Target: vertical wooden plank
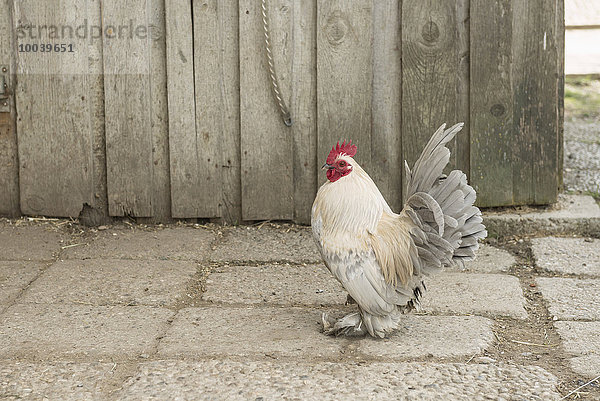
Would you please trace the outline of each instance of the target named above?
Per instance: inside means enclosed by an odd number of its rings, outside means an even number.
[[[0,0],[0,65],[8,70],[3,72],[0,66],[0,75],[5,77],[7,86],[6,91],[10,96],[7,101],[10,112],[0,112],[0,189],[0,215],[14,217],[20,215],[19,199],[18,156],[17,152],[16,119],[13,91],[15,81],[14,77],[15,65],[14,27],[12,19],[13,0]]]
[[[557,110],[557,145],[558,149],[557,156],[558,185],[561,192],[563,188],[564,138],[564,107],[565,61],[565,5],[564,0],[556,0],[556,31],[558,60],[557,69],[558,67],[557,76],[558,101]]]
[[[457,89],[458,82],[457,65],[458,54],[456,14],[456,1],[410,0],[403,0],[402,7],[402,145],[403,158],[412,166],[434,131],[444,122],[450,124],[456,121]]]
[[[202,173],[198,166],[198,159],[199,155],[197,150],[195,94],[194,89],[194,42],[192,2],[188,0],[166,1],[167,72],[168,84],[169,138],[172,214],[176,218],[190,218],[199,217],[205,214],[202,194],[204,189],[201,180]]]
[[[515,203],[543,204],[556,201],[558,192],[557,157],[558,150],[557,135],[558,92],[556,75],[558,70],[558,58],[556,34],[556,2],[547,0],[515,0],[513,4],[513,43],[514,127],[516,136],[513,142],[513,173],[514,199]]]
[[[153,143],[151,123],[152,98],[151,93],[150,69],[149,34],[136,34],[130,30],[142,26],[148,28],[149,17],[148,12],[149,0],[104,0],[103,5],[103,26],[107,34],[103,35],[104,51],[106,132],[107,184],[110,215],[115,216],[129,215],[139,217],[151,217],[153,213]]]
[[[403,162],[401,155],[401,64],[400,0],[373,3],[373,58],[372,141],[372,161],[369,173],[393,210],[398,211],[402,209],[402,176]]]
[[[238,7],[235,1],[218,2],[214,1],[180,1],[167,3],[168,52],[170,144],[173,213],[174,217],[195,218],[223,217],[226,222],[239,222],[241,218],[240,184],[239,176],[239,72],[238,37]]]
[[[150,113],[150,121],[152,144],[152,186],[153,190],[152,207],[152,222],[162,222],[169,221],[172,216],[171,210],[170,181],[168,110],[166,59],[166,38],[165,3],[172,0],[149,0],[148,17],[149,36],[148,49],[150,63],[149,67]]]
[[[356,159],[366,171],[371,171],[372,90],[373,78],[373,1],[361,2],[359,7],[355,2],[345,0],[319,1],[317,7],[318,28],[317,39],[318,156],[318,161],[323,164],[332,146],[338,141],[351,139],[358,147]],[[324,182],[323,174],[318,182]]]
[[[241,222],[242,216],[242,194],[240,173],[240,68],[239,31],[239,5],[237,0],[230,0],[226,1],[218,1],[219,13],[219,34],[221,69],[221,133],[222,137],[220,152],[221,173],[220,178],[222,195],[219,215],[227,222],[235,224]]]
[[[511,0],[502,0],[491,3],[484,0],[471,0],[471,136],[471,182],[478,194],[478,206],[491,206],[508,205],[512,203],[513,196],[512,179],[513,175],[512,142],[515,138],[513,134],[511,73],[512,17]]]
[[[106,151],[105,128],[104,101],[103,44],[98,32],[98,28],[94,28],[94,36],[91,44],[88,48],[88,61],[89,65],[88,76],[88,89],[87,96],[90,102],[90,120],[92,135],[93,192],[93,203],[83,209],[79,216],[80,223],[89,226],[100,225],[110,222],[108,210],[108,204],[106,182]],[[89,24],[97,27],[101,27],[102,15],[101,4],[97,2],[90,2],[89,19]]]
[[[266,219],[292,219],[294,211],[293,198],[293,143],[290,130],[283,124],[278,107],[273,100],[264,47],[264,34],[259,0],[239,0],[240,85],[241,167],[243,218],[247,220]],[[271,38],[273,55],[282,93],[290,105],[291,81],[291,33],[290,0],[268,1],[271,20]]]
[[[225,33],[221,31],[225,26],[222,13],[224,5],[214,1],[194,1],[193,5],[194,19],[195,78],[196,106],[196,150],[198,154],[198,173],[203,190],[202,202],[204,206],[203,215],[210,217],[219,217],[222,204],[222,194],[221,171],[224,164],[221,156],[222,142],[225,133],[223,124],[227,112],[225,108],[228,99],[225,99],[223,92],[226,85],[223,71],[225,67],[222,54],[223,46],[221,39]]]
[[[470,177],[470,142],[471,138],[470,107],[470,29],[471,25],[470,16],[470,0],[457,0],[456,4],[457,10],[457,31],[458,61],[456,121],[465,123],[461,132],[455,137],[451,151],[450,169],[459,169]]]
[[[84,38],[74,34],[73,30],[85,24],[99,26],[99,21],[95,20],[93,11],[98,7],[93,1],[59,0],[44,2],[33,0],[14,1],[14,21],[17,28],[25,31],[19,42],[24,44],[41,43],[58,44],[62,43],[73,44],[74,51],[51,54],[19,52],[17,62],[18,83],[16,89],[17,124],[20,174],[20,193],[21,209],[24,214],[39,214],[51,216],[78,216],[84,204],[94,205],[94,195],[92,151],[93,138],[91,124],[96,111],[91,109],[89,95],[94,92],[89,75],[90,62],[89,55],[94,44],[89,35]],[[52,36],[49,25],[60,27],[59,32]]]
[[[294,163],[294,221],[298,223],[309,224],[310,220],[312,204],[317,191],[319,167],[317,159],[317,74],[316,49],[317,27],[316,14],[317,0],[292,2],[292,33],[293,45],[292,74],[293,78],[292,89],[291,111],[294,121],[292,128]]]

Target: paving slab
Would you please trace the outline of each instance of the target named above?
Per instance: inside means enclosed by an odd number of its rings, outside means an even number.
[[[44,359],[52,357],[132,357],[150,351],[155,344],[157,337],[166,329],[167,321],[174,314],[170,310],[150,307],[104,307],[60,304],[50,305],[16,304],[7,309],[0,320],[0,358],[27,357],[38,359]]]
[[[309,310],[298,308],[274,308],[270,307],[250,308],[211,307],[207,308],[190,308],[181,311],[159,345],[159,355],[164,358],[195,356],[266,356],[274,358],[295,356],[304,358],[343,357],[342,348],[347,345],[368,355],[383,355],[387,357],[423,357],[431,354],[439,357],[470,356],[488,346],[493,339],[490,320],[479,317],[452,316],[448,317],[405,315],[402,319],[398,333],[388,340],[380,341],[369,337],[361,339],[333,338],[321,333],[321,310]],[[332,315],[341,317],[344,313],[336,310]]]
[[[164,228],[158,228],[151,230],[133,228],[128,229],[119,227],[97,232],[93,238],[80,241],[81,245],[67,248],[62,256],[71,259],[102,259],[111,258],[118,259],[175,260],[204,260],[211,244],[214,239],[214,235],[210,230],[199,228],[182,227]]]
[[[485,224],[489,233],[494,236],[517,236],[546,234],[547,235],[558,235],[575,234],[585,236],[597,236],[600,231],[600,208],[596,202],[591,196],[581,195],[564,195],[560,194],[556,205],[545,209],[521,213],[517,212],[506,212],[485,211],[483,216]]]
[[[493,322],[486,318],[475,316],[434,316],[406,315],[401,318],[397,331],[388,338],[384,339],[365,338],[358,341],[357,348],[360,352],[371,357],[403,359],[425,357],[450,358],[463,357],[467,359],[481,352],[490,346],[494,340],[492,329]]]
[[[0,261],[0,306],[10,303],[39,273],[45,264],[40,262],[18,261]]]
[[[446,269],[446,271],[453,272],[491,273],[504,273],[509,271],[510,267],[516,263],[515,257],[507,251],[485,244],[481,244],[476,254],[476,258],[472,261],[466,262],[464,267],[458,265]]]
[[[428,290],[423,297],[422,304],[424,310],[444,313],[465,314],[479,314],[497,316],[507,316],[522,319],[526,319],[528,315],[524,308],[526,302],[517,277],[504,274],[443,273],[431,277],[425,281]]]
[[[80,303],[98,305],[141,305],[158,306],[173,305],[182,296],[187,285],[192,279],[197,270],[197,263],[189,261],[181,261],[102,259],[92,259],[88,260],[66,260],[57,262],[45,271],[31,286],[18,302],[25,303]]]
[[[49,226],[14,226],[6,224],[0,224],[0,260],[43,261],[53,260],[61,250],[61,241],[63,238],[60,233]]]
[[[243,356],[256,355],[274,357],[282,356],[319,357],[331,357],[341,355],[341,349],[345,343],[344,339],[333,338],[320,333],[320,324],[321,312],[317,310],[306,310],[298,308],[274,308],[270,307],[256,308],[206,307],[208,308],[188,308],[180,311],[159,346],[159,355],[163,357],[210,356],[224,355]]]
[[[202,297],[207,301],[232,304],[240,303],[247,304],[259,304],[263,303],[289,305],[342,305],[346,302],[347,294],[339,283],[323,265],[290,266],[288,263],[283,265],[239,266],[221,267],[211,273],[206,282],[206,291]]]
[[[157,400],[170,399],[193,400],[300,400],[381,399],[415,401],[420,400],[525,400],[536,401],[557,400],[561,397],[555,389],[558,380],[542,368],[530,366],[502,365],[410,363],[392,363],[344,364],[321,362],[311,364],[290,362],[212,361],[196,362],[160,361],[141,364],[136,375],[128,380],[117,397],[118,400]]]
[[[538,238],[532,239],[532,249],[538,266],[549,272],[554,272],[564,274],[582,274],[600,276],[600,240],[588,238],[568,238],[548,237],[546,238]]]
[[[549,278],[541,277],[536,279],[544,297],[549,304],[549,310],[552,315],[561,320],[592,319],[600,319],[600,285],[600,279]]]
[[[234,227],[223,230],[223,237],[219,242],[210,256],[210,260],[222,262],[269,262],[280,261],[298,263],[321,263],[321,258],[313,239],[311,229],[307,227],[292,227],[286,230],[278,229],[266,225],[262,227]]]
[[[566,352],[572,354],[571,365],[574,371],[582,375],[590,377],[597,377],[600,373],[600,322],[589,322],[562,321],[554,323],[563,342],[563,346]]]
[[[347,298],[346,292],[342,287],[323,266],[314,265],[302,266],[278,265],[264,265],[260,266],[230,266],[222,267],[211,273],[206,284],[207,290],[203,297],[207,301],[230,304],[275,304],[292,306],[297,305],[344,305]],[[423,299],[424,310],[446,313],[465,314],[477,314],[507,316],[518,318],[526,318],[527,314],[524,308],[525,302],[518,279],[513,276],[497,274],[442,273],[425,280],[428,289]]]
[[[102,400],[106,397],[101,394],[99,386],[102,381],[110,375],[113,363],[90,363],[56,362],[37,364],[33,363],[0,361],[0,400],[60,400],[67,401],[72,400],[76,401],[83,400]]]

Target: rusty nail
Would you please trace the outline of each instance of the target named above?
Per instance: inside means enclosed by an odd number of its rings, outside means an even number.
[[[3,67],[2,70],[2,72],[7,72],[7,68],[5,67]]]

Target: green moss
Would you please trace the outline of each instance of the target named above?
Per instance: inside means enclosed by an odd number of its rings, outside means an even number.
[[[593,76],[568,76],[565,80],[565,115],[568,117],[600,117],[600,78]]]

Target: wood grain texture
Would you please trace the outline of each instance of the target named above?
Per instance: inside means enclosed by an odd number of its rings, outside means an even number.
[[[294,201],[293,170],[294,164],[292,132],[282,121],[278,107],[273,99],[264,46],[264,36],[259,1],[239,0],[240,89],[242,212],[244,220],[273,219],[292,219],[294,215]],[[268,1],[271,22],[272,50],[282,94],[289,106],[292,85],[291,80],[292,30],[291,1],[287,0]]]
[[[558,152],[558,106],[558,92],[556,75],[558,70],[558,57],[556,31],[556,3],[545,0],[513,0],[513,44],[512,53],[513,61],[514,121],[515,139],[512,143],[513,147],[513,187],[515,204],[546,204],[556,201],[558,192],[557,156]]]
[[[153,171],[152,104],[150,70],[151,66],[149,43],[151,39],[125,33],[118,37],[118,26],[148,26],[150,19],[149,12],[150,0],[104,0],[103,5],[103,25],[108,32],[113,27],[113,37],[103,35],[104,51],[106,135],[107,185],[110,216],[122,216],[149,217],[153,216]]]
[[[564,188],[563,178],[564,156],[564,108],[565,76],[565,4],[564,0],[556,0],[556,34],[558,59],[557,68],[558,103],[557,108],[557,145],[558,149],[557,156],[558,185],[561,192]]]
[[[454,138],[450,163],[450,168],[462,170],[469,178],[471,174],[470,158],[471,148],[470,97],[470,30],[471,26],[470,13],[470,0],[456,0],[457,46],[458,57],[457,66],[457,89],[456,122],[464,122],[464,126],[460,133]]]
[[[199,173],[196,127],[196,116],[194,82],[194,51],[193,12],[192,3],[188,0],[166,1],[166,28],[169,128],[169,138],[172,214],[176,218],[190,218],[203,216],[205,204],[203,202],[201,177]],[[211,210],[209,214],[213,214],[215,210]]]
[[[19,77],[16,89],[17,125],[20,173],[20,195],[21,209],[24,214],[77,217],[85,204],[93,205],[94,199],[92,148],[93,139],[91,121],[95,112],[91,109],[89,93],[93,83],[88,74],[90,66],[89,56],[94,46],[90,41],[74,37],[68,42],[74,44],[76,52],[47,55],[39,53],[18,53],[17,66]],[[34,0],[25,0],[14,3],[15,23],[37,27],[51,25],[78,27],[87,18],[89,23],[99,23],[94,17],[97,6],[93,1],[65,0],[40,3]],[[61,43],[48,37],[48,32],[43,33],[37,42]],[[32,39],[25,38],[27,42],[31,43]]]
[[[149,0],[148,11],[148,26],[151,27],[148,41],[149,67],[150,110],[149,109],[152,144],[152,188],[153,192],[152,205],[152,218],[149,222],[165,222],[171,219],[170,172],[169,143],[168,108],[166,58],[166,31],[165,0]]]
[[[110,222],[108,207],[106,172],[106,147],[105,132],[103,54],[103,44],[101,38],[95,38],[88,48],[88,80],[89,84],[87,96],[90,103],[90,122],[92,135],[93,195],[93,203],[83,209],[80,215],[80,224],[99,225]],[[91,2],[89,13],[92,17],[88,22],[95,25],[100,25],[102,20],[102,10],[99,2]]]
[[[11,93],[14,89],[15,80],[13,74],[15,70],[15,48],[13,23],[12,18],[13,0],[0,0],[0,65],[6,66],[8,71],[4,72],[0,70],[0,74],[4,75],[7,85],[6,92],[10,97],[6,100],[9,104],[10,112],[6,113],[0,113],[0,189],[0,216],[7,216],[14,217],[20,215],[19,198],[18,156],[16,130],[16,117],[14,99]]]
[[[48,57],[22,53],[14,62],[14,70],[22,69],[15,83],[17,115],[0,114],[0,214],[36,214],[77,217],[85,203],[105,214],[134,216],[150,222],[181,218],[213,218],[236,224],[243,220],[282,219],[308,224],[316,189],[326,179],[319,167],[336,141],[350,138],[359,146],[357,160],[367,170],[395,211],[402,207],[403,159],[413,163],[438,125],[466,121],[465,128],[450,145],[452,152],[450,166],[470,174],[481,206],[554,202],[561,181],[564,77],[564,0],[501,0],[491,3],[480,0],[391,0],[379,2],[269,0],[273,54],[283,94],[295,121],[291,129],[284,126],[272,93],[266,60],[259,0],[47,0],[0,0],[0,32],[0,65],[15,52],[10,42],[10,24],[57,25],[102,25],[117,37],[91,40],[68,39],[77,46],[77,54]],[[146,27],[148,36],[130,35],[130,27]]]
[[[240,148],[240,58],[239,41],[239,5],[237,1],[218,1],[220,43],[221,71],[221,124],[222,130],[220,154],[221,170],[221,202],[219,215],[225,223],[239,224],[242,219],[242,194],[240,172],[241,161]]]
[[[323,164],[332,147],[339,141],[350,140],[358,146],[357,161],[366,171],[372,171],[371,154],[373,96],[372,92],[373,76],[373,1],[361,2],[359,7],[355,2],[345,0],[335,0],[326,2],[318,2],[317,9],[318,26],[317,43],[318,155],[318,161]],[[324,181],[324,177],[320,176],[319,184]]]
[[[372,100],[372,159],[370,175],[393,210],[399,212],[402,208],[402,177],[403,161],[401,157],[401,36],[400,0],[383,2],[373,2],[373,77]]]
[[[424,146],[436,129],[443,123],[453,124],[457,117],[458,56],[456,12],[456,1],[445,2],[413,0],[402,0],[402,145],[403,159],[406,159],[411,167],[419,156]]]
[[[512,180],[513,174],[512,143],[515,139],[513,122],[511,74],[512,13],[511,0],[503,0],[491,3],[484,0],[471,0],[471,67],[470,71],[471,81],[471,155],[470,159],[471,169],[471,183],[478,195],[477,205],[482,206],[491,206],[510,205],[513,200],[513,189]]]
[[[294,221],[301,224],[309,224],[310,220],[312,204],[315,198],[320,170],[317,158],[317,86],[316,49],[317,27],[316,14],[317,0],[299,2],[292,2],[292,36],[293,40],[292,75],[291,111],[294,121],[292,128],[294,162],[293,166],[294,188]]]
[[[195,104],[195,117],[190,117],[195,123],[195,128],[178,140],[173,156],[181,166],[187,164],[184,168],[189,184],[184,184],[176,200],[181,206],[191,208],[184,217],[224,217],[227,222],[239,221],[239,175],[239,107],[237,35],[237,5],[230,1],[220,2],[214,1],[194,1],[192,6],[193,18],[193,68],[195,72],[193,90],[193,97]],[[178,33],[187,37],[190,33]],[[190,83],[183,81],[183,86]]]

